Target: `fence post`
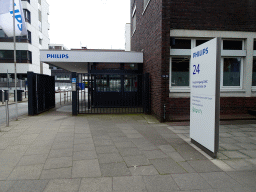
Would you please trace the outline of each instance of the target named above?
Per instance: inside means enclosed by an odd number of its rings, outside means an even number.
[[[4,90],[2,90],[2,104],[4,104]]]
[[[36,86],[37,88],[36,83],[37,80],[35,79],[37,78],[35,73],[31,72],[28,71],[27,74],[28,91],[28,115],[32,115],[32,116],[37,114],[38,109],[37,106],[37,101],[38,97],[37,99]]]
[[[77,92],[76,88],[77,84],[76,85],[77,81],[77,74],[76,72],[72,72],[72,77],[71,75],[72,79],[72,115],[75,116],[78,114],[78,108],[77,104],[78,106],[77,96]],[[74,83],[73,81],[74,79]]]
[[[9,127],[9,111],[8,104],[8,100],[6,100],[6,127]]]

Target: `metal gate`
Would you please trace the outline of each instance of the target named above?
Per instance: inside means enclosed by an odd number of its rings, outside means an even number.
[[[136,74],[115,74],[111,73],[97,74],[78,74],[77,78],[78,82],[77,86],[78,113],[82,114],[85,113],[109,113],[107,114],[116,113],[142,113],[148,110],[149,105],[148,101],[150,101],[144,97],[148,97],[149,93],[149,89],[145,85],[149,85],[148,80],[149,80],[148,75]]]
[[[54,77],[46,75],[33,73],[34,72],[27,72],[28,84],[28,115],[34,115],[38,114],[55,107],[55,81]]]

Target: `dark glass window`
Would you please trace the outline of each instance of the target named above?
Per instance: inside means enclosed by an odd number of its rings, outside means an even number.
[[[138,64],[124,64],[124,70],[138,70]]]
[[[63,48],[60,46],[55,46],[54,49],[57,50],[61,50]]]
[[[26,2],[30,3],[30,0],[20,0],[23,1],[28,1]]]
[[[196,46],[198,46],[210,40],[196,40]]]
[[[16,36],[16,42],[23,42],[27,43],[25,42],[31,43],[31,33],[32,32],[28,31],[28,35],[26,36],[27,35],[23,36]],[[13,37],[8,37],[1,28],[0,31],[0,42],[13,42]]]
[[[29,10],[25,9],[23,9],[25,20],[26,22],[31,23],[31,14]]]
[[[171,86],[189,86],[189,67],[190,59],[187,57],[174,57],[172,58],[171,77]]]
[[[32,63],[32,53],[30,51],[24,50],[17,50],[16,53],[16,59],[17,63]],[[0,63],[13,63],[14,61],[14,51],[12,50],[0,50]]]
[[[120,70],[120,64],[114,63],[115,64],[103,63],[97,63],[99,64],[94,64],[94,66],[93,66],[95,70]]]
[[[256,41],[254,41],[254,50],[256,50]]]
[[[224,58],[224,62],[223,77],[223,86],[240,86],[240,78],[241,62],[241,58],[239,57],[237,58]]]
[[[96,83],[97,91],[100,92],[121,92],[121,76],[119,75],[97,75],[96,78]]]
[[[242,50],[242,40],[237,40],[239,41],[233,40],[223,40],[223,50]]]
[[[173,49],[191,49],[191,40],[189,39],[175,39],[173,40],[172,38],[171,47]]]
[[[129,92],[136,92],[137,90],[137,81],[138,83],[137,75],[125,75],[124,78],[124,91]]]
[[[253,68],[252,81],[252,86],[256,86],[256,58],[254,58],[253,63]]]
[[[3,30],[1,28],[0,30],[0,38],[5,38],[6,36]]]
[[[30,31],[26,31],[28,32],[27,38],[29,43],[31,44],[32,43],[31,38],[31,32]]]

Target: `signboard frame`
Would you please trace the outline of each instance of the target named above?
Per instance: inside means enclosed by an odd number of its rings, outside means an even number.
[[[216,158],[219,146],[219,137],[220,103],[220,74],[221,52],[221,38],[218,37],[196,47],[191,50],[190,77],[191,83],[190,106],[190,132],[191,142],[200,148],[213,158]]]

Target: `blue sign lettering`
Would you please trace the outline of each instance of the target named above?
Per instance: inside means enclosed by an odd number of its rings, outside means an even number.
[[[68,54],[47,54],[47,58],[59,58],[57,59],[63,58],[68,59],[69,58]]]
[[[15,9],[14,11],[15,15],[15,19],[19,22],[17,25],[19,30],[22,31],[22,18],[21,13],[19,9]],[[9,13],[13,15],[13,11],[9,11],[11,12]],[[14,5],[15,6],[16,6],[15,2]]]
[[[208,47],[206,48],[201,50],[194,53],[193,54],[193,58],[202,56],[206,54],[208,54]]]

